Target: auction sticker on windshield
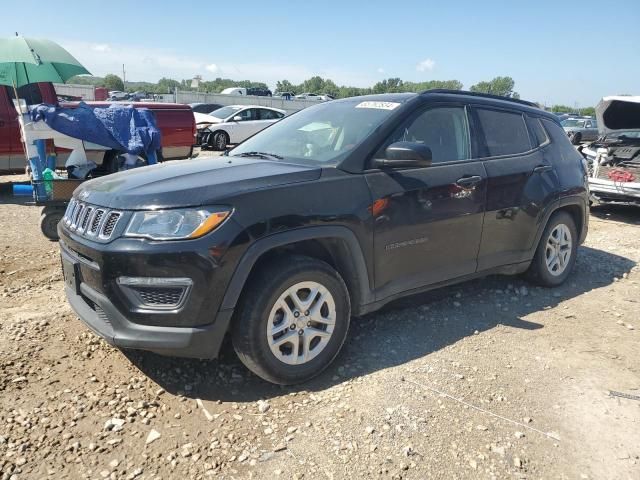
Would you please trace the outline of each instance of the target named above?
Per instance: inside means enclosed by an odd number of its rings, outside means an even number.
[[[392,102],[367,101],[366,101],[357,104],[355,108],[366,108],[377,109],[392,110],[400,106],[400,103]]]

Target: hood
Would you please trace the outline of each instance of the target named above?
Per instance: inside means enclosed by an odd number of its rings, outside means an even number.
[[[84,201],[96,205],[115,209],[132,210],[174,208],[208,205],[223,204],[231,197],[250,191],[318,179],[321,173],[321,168],[297,165],[280,162],[247,158],[218,157],[212,158],[173,161],[126,171],[83,182],[73,195]]]
[[[223,120],[213,116],[196,112],[194,112],[195,123],[200,126],[203,124],[210,124],[221,123],[224,121]]]
[[[602,99],[596,107],[596,116],[600,133],[605,135],[623,131],[629,131],[633,130],[640,131],[640,96],[609,96]]]

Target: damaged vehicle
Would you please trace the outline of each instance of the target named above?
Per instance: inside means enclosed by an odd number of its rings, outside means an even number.
[[[588,165],[591,199],[593,203],[617,202],[630,203],[640,205],[640,96],[612,96],[603,98],[596,108],[596,113],[601,135],[596,141],[579,149],[586,160]]]

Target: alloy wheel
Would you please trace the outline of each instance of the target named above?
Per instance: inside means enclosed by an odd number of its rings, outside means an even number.
[[[270,350],[277,359],[289,365],[300,365],[309,362],[325,349],[332,335],[336,319],[336,308],[334,299],[328,289],[319,283],[310,281],[295,284],[282,293],[273,306],[269,314],[266,333]]]
[[[572,238],[570,229],[567,225],[560,223],[552,230],[548,238],[545,250],[545,263],[550,274],[556,276],[560,276],[567,268],[572,252]]]

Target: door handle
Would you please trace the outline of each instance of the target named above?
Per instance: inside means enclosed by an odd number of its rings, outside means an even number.
[[[476,176],[469,176],[463,177],[457,180],[456,183],[459,186],[468,188],[474,186],[478,184],[482,181],[482,177],[480,176],[474,175]]]
[[[538,165],[540,166],[536,166],[533,170],[533,173],[542,173],[547,172],[553,170],[553,167],[550,165]]]

